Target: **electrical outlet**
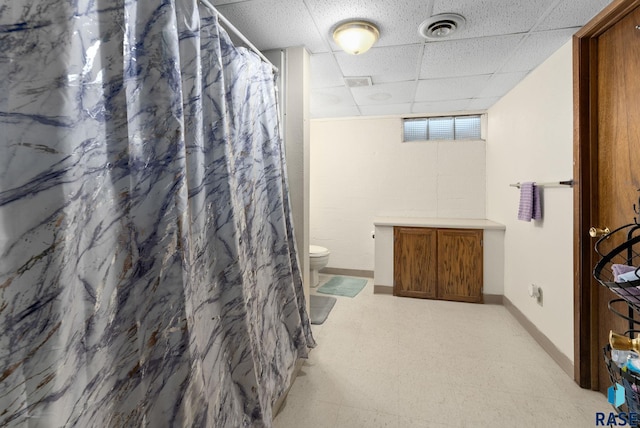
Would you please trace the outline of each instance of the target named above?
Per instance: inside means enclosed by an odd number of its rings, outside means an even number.
[[[542,299],[543,295],[541,287],[535,284],[530,284],[528,290],[530,298],[531,297],[535,298],[538,303],[542,306]]]
[[[536,296],[537,303],[541,306],[543,306],[543,291],[541,287],[540,286],[536,286],[537,291]]]

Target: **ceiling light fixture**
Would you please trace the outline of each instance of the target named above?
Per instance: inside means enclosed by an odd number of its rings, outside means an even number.
[[[336,43],[346,52],[353,55],[358,55],[363,53],[370,49],[379,38],[379,30],[374,24],[364,21],[351,21],[338,26],[333,33],[333,37]]]

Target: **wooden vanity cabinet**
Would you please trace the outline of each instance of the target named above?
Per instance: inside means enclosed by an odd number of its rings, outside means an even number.
[[[483,299],[483,250],[482,245],[483,229],[446,229],[411,227],[394,227],[394,281],[393,294],[397,296],[425,298],[482,303]]]

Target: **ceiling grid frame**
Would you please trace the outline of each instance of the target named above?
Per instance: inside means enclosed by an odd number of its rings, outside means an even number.
[[[311,54],[311,118],[323,118],[380,115],[408,116],[450,114],[485,111],[554,52],[571,39],[572,34],[612,1],[604,0],[406,0],[395,2],[380,0],[252,0],[212,0],[213,4],[260,50],[279,49],[291,46],[305,46]],[[370,51],[358,56],[352,56],[342,52],[332,40],[331,32],[339,23],[357,19],[368,20],[380,28],[380,38]],[[426,19],[440,13],[458,13],[466,19],[465,27],[447,38],[436,41],[426,40],[418,34],[418,26]],[[345,86],[344,77],[371,76],[374,85],[366,91]],[[446,100],[442,89],[435,91],[431,101],[421,91],[421,87],[438,84],[438,80],[456,88]],[[436,53],[446,63],[433,78],[427,78]],[[489,75],[482,88],[467,83],[472,75]],[[413,99],[407,99],[407,83],[413,86]],[[458,48],[465,46],[468,52],[465,56]],[[434,49],[434,43],[443,44]]]

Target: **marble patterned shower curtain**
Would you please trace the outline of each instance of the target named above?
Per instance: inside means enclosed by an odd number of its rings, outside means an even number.
[[[192,0],[94,1],[27,0],[0,5],[0,169],[0,426],[57,427],[216,427],[271,426],[271,407],[288,386],[296,360],[305,357],[313,342],[306,313],[293,233],[272,70],[250,51],[234,47],[212,12]]]

